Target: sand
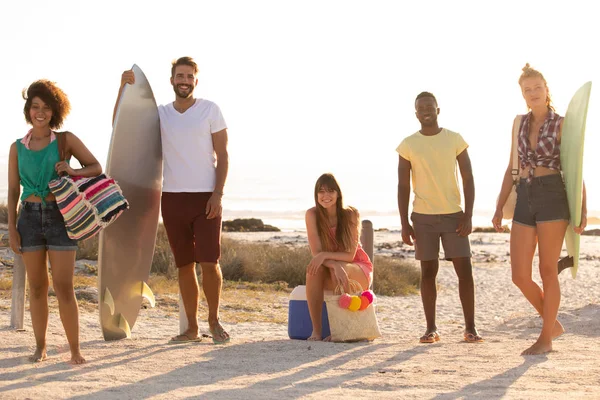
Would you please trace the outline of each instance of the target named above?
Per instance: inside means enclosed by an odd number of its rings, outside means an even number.
[[[417,343],[425,325],[420,296],[393,297],[379,296],[378,319],[384,337],[371,343],[348,344],[296,341],[287,339],[287,325],[256,322],[232,324],[224,322],[233,338],[229,345],[215,346],[207,339],[200,343],[168,346],[167,339],[179,330],[177,317],[162,308],[142,309],[130,340],[103,342],[96,310],[88,308],[81,309],[81,332],[82,352],[89,362],[81,367],[68,365],[69,353],[57,310],[51,312],[48,336],[49,358],[46,362],[31,365],[26,358],[34,351],[34,339],[28,314],[25,323],[26,332],[17,332],[9,328],[10,298],[0,298],[0,399],[46,398],[125,399],[199,398],[216,399],[356,398],[360,397],[406,399],[529,399],[533,398],[556,399],[600,399],[600,237],[582,237],[582,259],[577,279],[564,272],[560,277],[563,296],[559,316],[567,332],[554,342],[554,351],[545,355],[524,357],[519,354],[538,337],[542,321],[511,281],[508,260],[508,234],[472,234],[476,288],[476,323],[486,343],[469,344],[462,342],[463,320],[458,295],[456,276],[450,263],[442,262],[438,278],[439,285],[437,319],[441,334],[440,343],[427,345]],[[375,236],[377,252],[411,259],[412,253],[407,246],[400,246],[398,232],[377,232]],[[301,233],[255,234],[232,234],[236,239],[303,245],[306,240]],[[288,296],[282,293],[274,301],[285,308]],[[533,276],[540,283],[538,271]]]

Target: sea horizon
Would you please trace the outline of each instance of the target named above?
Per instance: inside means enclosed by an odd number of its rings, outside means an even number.
[[[299,196],[278,197],[283,194],[278,192],[276,196],[252,197],[247,197],[236,195],[223,197],[223,221],[238,219],[256,218],[261,220],[265,224],[274,226],[284,232],[306,232],[304,217],[306,210],[314,205],[309,198],[300,200]],[[357,204],[362,220],[368,220],[372,222],[375,230],[386,229],[391,231],[400,230],[400,217],[397,209],[389,209],[389,203],[382,202],[382,209],[376,209],[376,201],[367,202],[361,199],[358,203],[364,203],[366,207],[361,207]],[[472,226],[481,228],[492,227],[491,220],[495,210],[475,209],[473,213]],[[6,204],[7,198],[7,189],[3,187],[0,191],[0,203]],[[588,218],[600,218],[600,211],[588,211]],[[598,220],[592,220],[587,229],[600,229],[600,224],[593,224]],[[503,220],[504,225],[511,225],[511,220]]]

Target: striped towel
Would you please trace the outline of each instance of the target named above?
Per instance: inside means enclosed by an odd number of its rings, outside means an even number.
[[[104,174],[90,178],[64,176],[49,182],[49,188],[55,197],[60,211],[63,216],[69,237],[74,240],[84,240],[93,236],[116,220],[123,211],[129,208],[129,204],[123,195],[120,188],[116,182]]]

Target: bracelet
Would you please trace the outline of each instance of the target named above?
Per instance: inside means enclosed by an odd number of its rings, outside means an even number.
[[[215,193],[221,196],[221,197],[224,196],[224,192],[220,191],[218,191],[214,190],[213,193]]]

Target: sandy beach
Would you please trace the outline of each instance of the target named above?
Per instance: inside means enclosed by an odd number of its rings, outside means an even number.
[[[432,345],[418,344],[418,338],[424,332],[425,322],[419,295],[378,298],[378,319],[384,337],[371,343],[339,344],[288,340],[286,323],[288,292],[279,292],[248,299],[264,318],[249,316],[247,322],[227,323],[227,300],[223,300],[223,321],[234,339],[227,346],[214,346],[209,338],[194,344],[168,345],[166,341],[178,331],[178,315],[163,299],[154,309],[144,307],[132,331],[132,339],[108,343],[102,339],[96,306],[88,304],[80,307],[82,352],[89,362],[82,366],[71,366],[65,335],[52,296],[48,337],[49,360],[33,365],[26,359],[34,351],[34,339],[27,311],[24,332],[17,332],[10,328],[10,291],[0,291],[0,399],[72,398],[101,399],[176,399],[181,398],[218,399],[357,398],[366,396],[379,399],[533,399],[600,399],[600,237],[583,236],[580,270],[575,280],[568,271],[561,273],[562,299],[559,316],[567,332],[554,342],[554,351],[546,355],[524,357],[519,354],[537,338],[542,321],[511,281],[508,260],[508,234],[473,233],[471,237],[476,288],[476,323],[486,342],[479,344],[467,344],[462,341],[463,321],[455,274],[450,263],[440,262],[437,320],[442,340]],[[300,233],[227,233],[233,239],[296,246],[306,245],[306,237]],[[375,232],[376,254],[387,254],[412,260],[412,249],[399,243],[398,232]],[[263,316],[272,311],[279,316],[274,324]],[[1,260],[9,258],[8,249],[2,249]],[[535,264],[533,277],[541,283]],[[205,318],[205,308],[202,304],[200,315]]]

